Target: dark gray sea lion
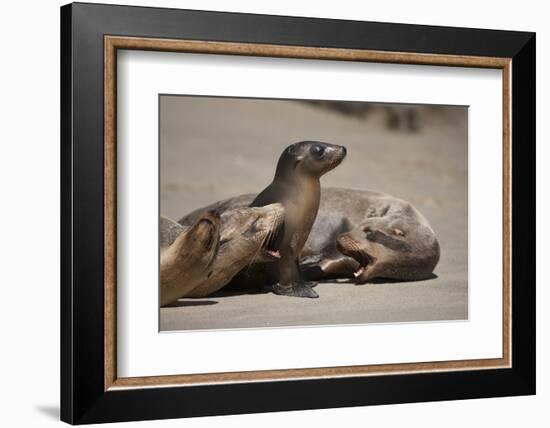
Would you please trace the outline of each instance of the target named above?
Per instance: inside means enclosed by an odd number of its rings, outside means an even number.
[[[369,191],[338,188],[322,188],[319,211],[308,238],[300,254],[300,268],[304,277],[308,280],[318,280],[336,278],[355,278],[356,283],[362,283],[375,278],[389,278],[399,280],[418,280],[430,278],[439,260],[440,252],[438,240],[433,230],[424,216],[407,201],[382,193]],[[273,264],[261,263],[252,266],[235,277],[227,286],[231,289],[252,289],[276,282],[278,273]],[[248,205],[256,197],[253,193],[221,201],[204,208],[196,210],[184,217],[180,222],[189,224],[196,220],[205,210],[215,209],[221,212],[235,207]]]
[[[283,228],[274,238],[274,247],[280,251],[279,270],[279,282],[273,285],[273,290],[276,294],[290,296],[316,298],[317,294],[311,287],[312,285],[303,279],[298,268],[299,256],[306,242],[318,212],[320,200],[320,177],[340,164],[346,154],[345,147],[314,141],[304,141],[290,145],[284,150],[279,159],[273,181],[252,201],[251,206],[264,206],[278,202],[285,207],[285,215]]]
[[[161,216],[159,235],[161,251],[160,256],[161,307],[182,297],[202,297],[207,296],[222,288],[240,271],[248,265],[258,262],[265,262],[278,259],[279,255],[277,251],[269,248],[270,238],[282,224],[284,216],[284,209],[281,204],[273,204],[263,207],[243,207],[231,209],[218,214],[217,210],[207,210],[193,220],[190,227],[179,224]]]
[[[342,254],[352,257],[359,265],[353,273],[356,283],[364,283],[375,278],[383,278],[406,281],[427,279],[431,277],[440,257],[440,247],[434,231],[424,216],[413,206],[408,202],[382,194],[370,194],[368,200],[372,203],[366,213],[366,217],[348,232],[341,234],[337,239],[337,248]]]

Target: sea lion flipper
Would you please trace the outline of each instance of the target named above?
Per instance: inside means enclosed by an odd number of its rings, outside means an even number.
[[[353,258],[346,256],[336,256],[329,258],[324,258],[319,264],[321,269],[327,277],[338,277],[343,278],[348,277],[352,277],[354,272],[358,269],[358,264]]]
[[[332,255],[326,256],[319,254],[320,255],[309,257],[303,261],[299,268],[303,278],[306,280],[311,280],[315,281],[338,278],[353,278],[353,274],[359,267],[359,263],[350,257],[341,255]]]
[[[292,260],[291,256],[283,251],[281,255],[281,263],[286,262],[280,266],[280,275],[279,282],[273,285],[273,291],[275,294],[289,296],[297,297],[318,298],[318,295],[312,288],[313,283],[304,281],[300,274],[298,260]]]
[[[273,285],[273,291],[275,294],[295,297],[318,298],[319,296],[315,290],[313,290],[312,285],[317,283],[304,282],[288,285],[282,285],[279,283]]]

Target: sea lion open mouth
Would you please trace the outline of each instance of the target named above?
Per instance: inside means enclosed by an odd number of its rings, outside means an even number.
[[[280,252],[278,249],[274,249],[263,247],[262,246],[262,251],[263,255],[269,259],[277,260],[280,259]]]
[[[353,272],[354,278],[358,278],[364,273],[368,266],[374,262],[373,258],[363,251],[359,250],[351,250],[348,249],[344,250],[339,250],[346,255],[352,258],[359,263],[358,269]]]
[[[355,256],[350,256],[353,257],[359,264],[359,268],[355,271],[353,273],[354,277],[357,278],[361,277],[369,265],[373,263],[373,259],[368,254],[361,252],[355,254]]]
[[[360,247],[359,243],[352,238],[347,235],[341,235],[337,240],[337,247],[339,251],[343,254],[352,258],[359,263],[358,269],[353,272],[354,277],[358,279],[364,274],[368,266],[374,264],[375,259],[370,255],[366,251]]]

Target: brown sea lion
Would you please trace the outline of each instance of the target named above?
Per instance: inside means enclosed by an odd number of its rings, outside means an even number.
[[[161,253],[160,263],[161,307],[182,297],[203,297],[209,295],[225,286],[240,270],[252,263],[276,260],[279,256],[278,252],[269,248],[270,237],[282,224],[284,216],[284,209],[281,204],[272,204],[265,207],[244,207],[232,209],[219,214],[214,210],[208,210],[193,220],[189,229],[162,216],[159,230]]]
[[[218,251],[220,218],[216,212],[206,211],[194,221],[191,227],[183,227],[170,219],[161,216],[159,226],[160,264],[160,305],[164,306],[176,300],[184,295],[196,284],[208,275]]]
[[[322,188],[319,211],[308,238],[300,255],[300,268],[304,277],[309,280],[316,280],[340,278],[355,278],[356,283],[363,283],[374,278],[389,278],[399,280],[418,280],[430,278],[439,260],[440,250],[437,237],[425,217],[408,202],[384,193],[361,190],[338,188]],[[273,264],[261,263],[252,266],[235,277],[226,288],[243,290],[258,288],[276,282],[278,273]],[[253,193],[224,200],[194,211],[179,221],[188,224],[196,220],[205,210],[216,209],[221,212],[240,206],[246,206],[256,197]]]
[[[308,237],[318,212],[320,200],[320,177],[340,164],[346,154],[345,147],[314,141],[302,141],[288,146],[280,156],[273,181],[252,201],[251,206],[264,206],[278,202],[285,207],[285,215],[283,228],[274,238],[274,247],[280,251],[280,260],[278,261],[279,281],[273,285],[273,290],[276,294],[290,296],[315,298],[319,295],[311,288],[313,284],[306,282],[302,277],[298,268],[299,256]]]
[[[221,289],[241,270],[254,263],[271,261],[279,259],[279,251],[270,248],[270,237],[277,232],[284,220],[284,209],[282,204],[276,203],[261,207],[250,207],[238,208],[222,213],[221,218],[220,243],[218,252],[209,274],[184,296],[189,297],[205,297]]]

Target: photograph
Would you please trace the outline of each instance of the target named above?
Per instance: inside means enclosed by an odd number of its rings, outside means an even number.
[[[12,211],[20,218],[59,197],[59,292],[30,299],[42,308],[29,317],[11,312],[8,319],[24,322],[14,333],[36,329],[37,314],[56,313],[56,326],[45,323],[34,347],[57,342],[56,351],[32,371],[32,377],[56,377],[57,387],[35,391],[36,415],[57,414],[68,424],[152,421],[183,418],[263,416],[265,421],[308,414],[329,415],[332,408],[341,424],[349,425],[341,412],[373,405],[366,418],[385,423],[398,413],[417,407],[447,416],[454,400],[518,426],[516,414],[536,415],[537,398],[537,318],[536,243],[545,243],[536,229],[536,96],[537,92],[536,27],[518,7],[507,14],[488,11],[433,16],[434,7],[376,9],[355,7],[353,14],[340,6],[325,14],[321,9],[257,9],[160,5],[70,3],[56,10],[59,33],[53,40],[57,94],[21,98],[24,112],[35,101],[58,99],[60,109],[41,108],[35,126],[17,125],[13,143],[28,131],[41,134],[49,127],[59,133],[60,150],[29,152],[27,143],[9,145],[27,152],[21,158],[31,166],[17,169],[24,180],[9,180],[19,198]],[[43,182],[36,162],[58,171],[54,198],[32,190]],[[524,412],[490,404],[515,395]],[[25,85],[37,85],[20,70],[35,69],[24,59],[17,68]],[[29,271],[28,248],[12,248],[28,265],[17,273]],[[47,267],[40,256],[31,270],[42,274]],[[47,50],[37,50],[33,62],[43,64]],[[423,419],[404,415],[392,424]],[[14,420],[29,411],[16,406]],[[51,238],[32,240],[49,248]],[[51,90],[45,79],[37,79],[41,89]]]
[[[171,331],[320,326],[468,320],[468,106],[385,103],[364,101],[248,98],[178,94],[159,94],[159,331]]]

